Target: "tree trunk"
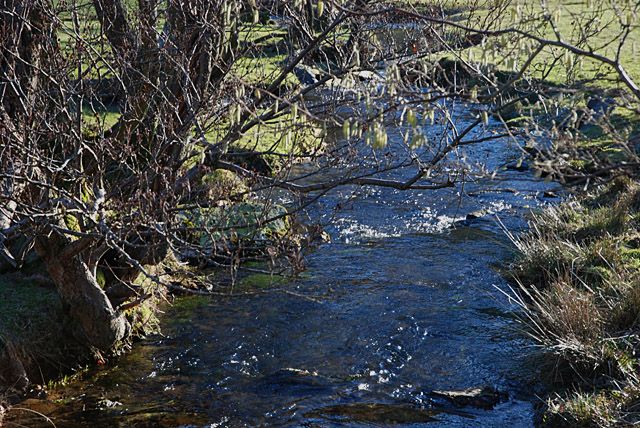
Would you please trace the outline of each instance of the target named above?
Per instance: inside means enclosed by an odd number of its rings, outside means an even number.
[[[0,389],[4,389],[8,388],[18,392],[25,392],[30,382],[23,364],[18,356],[12,343],[5,338],[0,338]],[[1,416],[1,406],[0,409],[0,426],[2,425]]]
[[[107,351],[127,337],[130,331],[130,326],[124,315],[115,311],[107,296],[96,281],[95,270],[90,268],[77,254],[65,259],[61,258],[68,239],[52,231],[49,236],[40,235],[36,240],[35,249],[43,260],[48,271],[69,311],[70,316],[81,326],[82,335],[81,340],[88,345],[103,351]]]

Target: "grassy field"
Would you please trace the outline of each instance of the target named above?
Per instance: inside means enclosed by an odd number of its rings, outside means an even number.
[[[274,80],[282,71],[286,55],[281,50],[286,33],[273,23],[265,24],[248,24],[240,29],[240,42],[245,45],[255,47],[236,61],[226,79],[232,81],[238,81],[249,87],[256,85],[263,85]],[[319,146],[318,134],[314,128],[308,126],[308,120],[301,116],[294,116],[285,113],[277,119],[265,122],[257,126],[233,144],[237,148],[266,153],[270,163],[278,163],[285,155],[298,155]],[[87,54],[92,60],[83,62],[84,78],[108,78],[113,76],[109,65],[111,52],[105,39],[100,36],[99,25],[92,11],[88,8],[81,16],[81,37],[92,44],[94,52]],[[83,109],[83,126],[87,135],[97,135],[115,125],[121,116],[116,105],[102,105],[93,103],[91,107],[85,105]],[[74,28],[70,14],[66,13],[63,17],[59,38],[62,50],[72,57],[76,54]],[[214,143],[226,134],[228,127],[228,119],[217,117],[203,123],[207,139]],[[299,83],[294,75],[290,74],[283,82],[283,86],[292,87]],[[73,77],[77,77],[77,68],[72,68],[70,72]]]
[[[505,10],[495,6],[500,2],[447,2],[448,6],[459,11],[450,18],[470,27],[493,30],[515,29],[546,39],[563,41],[585,50],[611,58],[619,57],[620,61],[633,80],[640,80],[640,64],[637,60],[637,47],[640,42],[640,22],[632,2],[579,0],[568,2],[557,0],[542,2],[530,2],[515,0]],[[530,71],[530,77],[558,84],[571,84],[579,82],[597,83],[598,87],[616,87],[618,83],[612,70],[588,58],[581,59],[558,48],[546,47],[536,59]],[[462,52],[461,57],[476,62],[495,65],[498,69],[509,72],[518,69],[535,47],[535,43],[516,36],[505,35],[496,39],[491,38],[483,45],[472,47]]]
[[[559,47],[546,46],[537,55],[523,75],[523,79],[534,82],[543,95],[541,102],[528,105],[517,104],[512,117],[530,117],[529,123],[534,122],[545,127],[569,127],[570,133],[561,137],[565,150],[567,139],[573,140],[568,145],[592,151],[606,163],[619,161],[620,153],[619,144],[629,140],[634,141],[640,138],[640,113],[638,99],[630,94],[629,89],[617,71],[600,61],[584,56],[580,56]],[[640,43],[640,21],[636,5],[631,2],[578,0],[571,2],[556,0],[544,2],[528,2],[516,0],[503,9],[494,6],[500,2],[447,2],[454,12],[450,18],[468,27],[495,30],[514,29],[545,39],[565,42],[592,54],[618,60],[631,80],[638,83],[640,79],[640,63],[637,59],[637,49]],[[488,73],[500,73],[509,76],[519,71],[539,44],[531,39],[510,33],[497,37],[488,37],[480,44],[463,49],[456,58],[467,61]],[[594,100],[613,99],[613,112],[592,125],[572,128],[573,119],[587,109],[587,104]],[[586,173],[592,163],[584,162]],[[577,165],[582,159],[574,159]]]
[[[71,3],[60,3],[58,10],[59,25],[58,30],[58,42],[63,56],[67,60],[69,76],[74,79],[78,78],[81,71],[83,79],[103,79],[115,77],[114,70],[118,69],[117,61],[113,57],[112,51],[98,21],[91,3],[80,3],[75,10],[75,21]],[[282,43],[287,33],[271,21],[264,23],[244,23],[239,29],[239,42],[242,47],[247,48],[246,53],[236,60],[227,78],[232,81],[240,81],[249,86],[262,84],[270,82],[281,73],[286,57]],[[107,129],[118,121],[119,115],[116,106],[93,104],[93,111],[85,106],[83,118],[89,134],[103,129]],[[125,5],[132,21],[137,21],[137,1],[127,0]],[[289,75],[282,84],[289,86],[299,84],[295,76]],[[155,29],[161,34],[165,19],[160,15]]]

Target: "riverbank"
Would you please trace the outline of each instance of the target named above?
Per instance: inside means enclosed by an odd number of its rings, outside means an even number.
[[[132,283],[144,291],[146,296],[121,308],[131,326],[132,332],[130,339],[105,353],[82,345],[79,334],[63,305],[52,281],[43,273],[27,273],[32,270],[44,272],[43,268],[37,260],[33,260],[26,270],[0,274],[0,390],[7,403],[28,396],[37,396],[50,385],[91,365],[102,365],[131,348],[132,343],[159,331],[157,313],[166,297],[166,290],[149,279],[139,278]],[[153,267],[154,274],[167,278],[168,274],[162,273],[164,266],[160,265]]]
[[[588,193],[537,214],[531,223],[531,231],[514,240],[521,254],[512,266],[512,273],[518,284],[517,294],[525,313],[523,320],[527,332],[541,347],[546,356],[551,383],[557,385],[556,393],[549,395],[541,415],[542,426],[597,426],[630,425],[638,422],[637,403],[640,398],[640,384],[636,375],[640,366],[636,356],[638,347],[637,325],[640,314],[639,286],[640,280],[640,184],[630,177],[619,177]]]
[[[603,74],[593,65],[575,70],[581,78],[553,75],[532,85],[551,97],[545,99],[543,103],[519,102],[501,117],[516,130],[535,130],[548,138],[548,145],[532,145],[530,165],[538,174],[565,184],[574,196],[554,207],[534,213],[528,233],[513,239],[520,253],[510,269],[516,285],[514,292],[524,310],[523,323],[525,333],[537,342],[548,372],[551,388],[539,410],[538,423],[543,426],[627,426],[638,422],[637,404],[640,399],[639,364],[637,357],[640,275],[639,251],[640,187],[637,174],[640,137],[640,118],[637,111],[637,99],[627,92],[619,80]],[[622,50],[623,61],[630,61],[630,52]],[[614,35],[610,28],[598,37]],[[567,30],[566,21],[559,28]]]
[[[241,177],[234,172],[212,168],[204,173],[198,182],[191,183],[194,194],[201,193],[217,206],[184,210],[179,219],[190,232],[182,234],[180,244],[199,248],[179,255],[180,262],[168,256],[161,265],[144,265],[147,275],[140,274],[123,280],[111,271],[113,260],[103,261],[97,270],[97,283],[108,296],[116,310],[125,313],[133,334],[108,352],[99,352],[81,345],[81,335],[62,303],[44,265],[34,253],[30,240],[18,235],[7,239],[1,234],[0,249],[7,245],[12,254],[24,256],[24,261],[6,258],[0,253],[0,396],[7,396],[9,400],[38,392],[32,391],[88,366],[102,365],[128,350],[132,343],[156,331],[159,307],[178,288],[177,294],[199,288],[185,283],[188,275],[204,288],[210,288],[208,273],[203,269],[196,274],[186,263],[197,266],[212,253],[213,244],[228,247],[220,253],[221,266],[229,266],[229,252],[243,244],[253,259],[267,244],[291,231],[291,225],[283,207],[252,198],[247,184],[254,178]],[[321,151],[320,130],[303,114],[280,112],[231,144],[225,158],[252,173],[272,178],[285,165]],[[83,82],[85,101],[81,122],[82,132],[90,138],[99,138],[119,121],[123,94],[106,56],[93,64],[88,55],[81,66],[87,77]],[[285,54],[280,53],[288,33],[264,16],[260,18],[265,22],[241,28],[240,41],[252,52],[235,64],[229,78],[258,86],[276,78],[284,69]],[[80,15],[76,17],[61,4],[59,11],[60,25],[57,29],[60,44],[67,54],[76,45],[77,29],[73,19],[80,19],[80,35],[93,43],[100,27],[92,5],[83,5],[72,11]],[[216,116],[199,123],[209,141],[217,141],[229,132],[231,119]],[[203,149],[195,144],[184,151],[189,157],[182,166],[183,171],[201,162]],[[289,87],[299,85],[297,78],[290,72],[275,90],[279,94]],[[77,219],[67,214],[64,225],[73,232],[81,232]],[[131,270],[131,265],[126,261],[115,269]],[[127,1],[125,5],[135,11],[136,3]]]

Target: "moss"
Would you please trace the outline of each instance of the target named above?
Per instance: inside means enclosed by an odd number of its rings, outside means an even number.
[[[160,332],[160,323],[157,314],[157,299],[152,299],[146,301],[141,304],[130,309],[125,312],[127,318],[131,325],[133,337],[137,338],[144,337],[150,334]]]
[[[271,241],[284,236],[289,231],[289,223],[284,206],[272,205],[256,202],[242,202],[225,207],[205,208],[198,208],[184,213],[180,216],[183,224],[192,229],[186,238],[204,248],[211,248],[214,244],[221,245],[225,242],[234,247],[245,241],[250,240],[253,245],[265,245]]]
[[[168,318],[171,323],[184,324],[192,323],[194,318],[194,312],[211,304],[211,298],[206,296],[183,296],[175,299],[172,303],[167,312]]]
[[[244,199],[249,189],[243,180],[236,174],[230,171],[217,169],[212,172],[203,176],[202,183],[207,190],[208,194],[210,200],[218,200],[236,199],[240,198]]]
[[[68,214],[64,216],[64,221],[67,228],[74,231],[79,232],[80,230],[80,226],[78,220],[75,215]]]
[[[286,280],[281,276],[259,273],[255,273],[242,278],[239,282],[238,286],[242,289],[267,289],[276,285],[282,284]]]
[[[176,311],[178,312],[195,310],[195,309],[206,306],[211,303],[211,299],[207,297],[199,296],[185,296],[177,299],[173,302],[171,310],[172,312]]]
[[[96,281],[100,287],[104,289],[106,285],[106,279],[105,274],[103,270],[98,268],[96,271]]]
[[[575,169],[581,171],[586,170],[590,163],[588,160],[582,159],[573,159],[569,161],[569,164]]]

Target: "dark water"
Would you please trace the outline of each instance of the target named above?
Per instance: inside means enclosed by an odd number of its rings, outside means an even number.
[[[468,184],[461,194],[460,188],[431,191],[400,192],[388,189],[362,189],[346,204],[328,230],[334,239],[308,254],[308,269],[301,278],[282,287],[297,294],[276,292],[229,298],[184,298],[167,310],[162,337],[155,337],[140,343],[114,367],[101,370],[79,383],[51,394],[52,400],[24,405],[48,415],[58,427],[167,426],[201,427],[232,426],[482,426],[532,426],[537,374],[527,359],[531,344],[518,334],[513,307],[496,289],[508,285],[494,268],[510,257],[512,250],[496,218],[513,230],[523,227],[526,212],[544,202],[542,192],[550,186],[533,178],[529,172],[502,171],[500,180]],[[458,406],[430,394],[434,390],[454,390],[491,385],[509,396],[493,408]],[[516,147],[506,141],[494,141],[467,150],[465,156],[493,167],[519,156]],[[313,210],[318,218],[355,189],[342,189]],[[48,425],[38,416],[15,412],[13,421],[29,426]],[[452,222],[481,207],[493,214],[452,227]]]

